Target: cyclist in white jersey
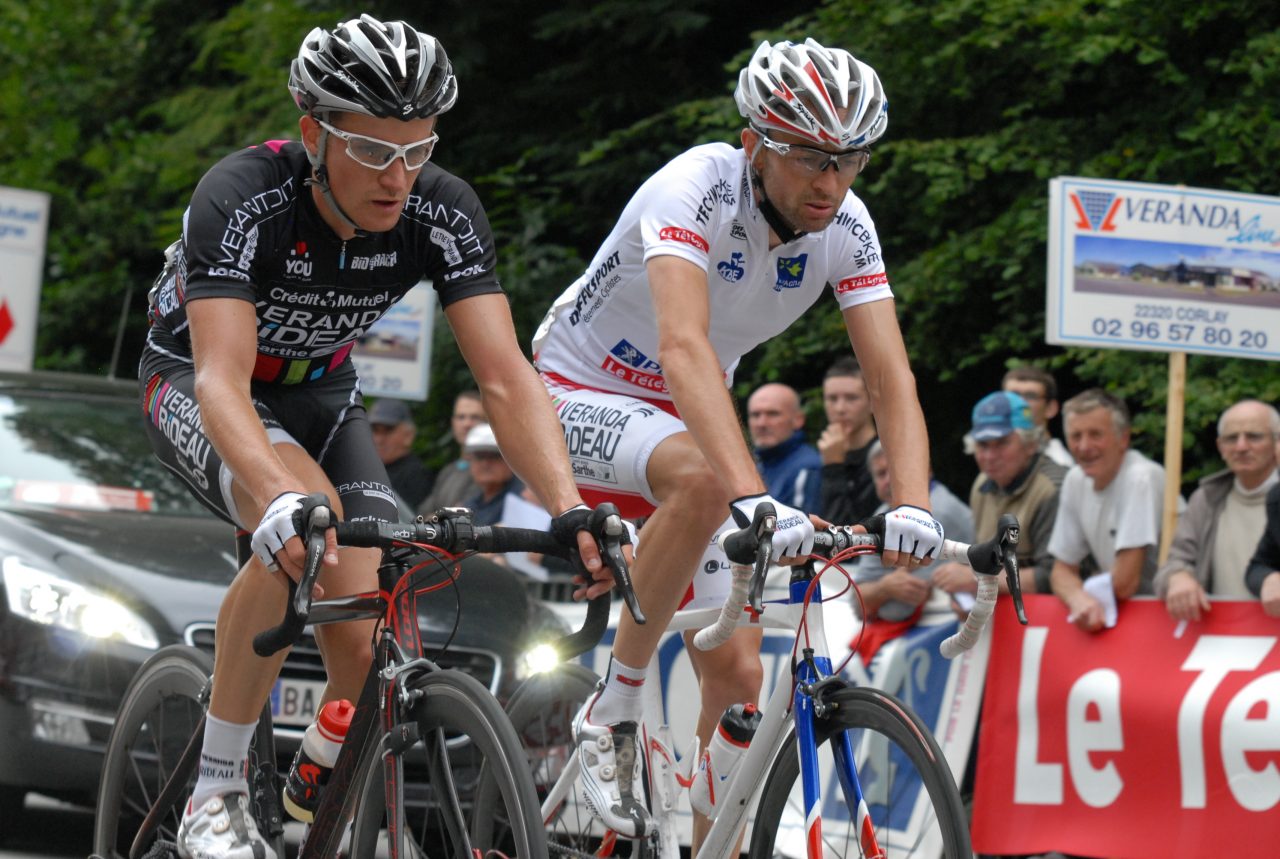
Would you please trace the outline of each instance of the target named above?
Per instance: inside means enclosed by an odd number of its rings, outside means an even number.
[[[759,502],[771,501],[779,513],[775,545],[783,556],[806,555],[812,545],[814,526],[806,514],[770,498],[757,471],[727,388],[741,355],[787,328],[829,288],[833,291],[865,375],[883,444],[893,464],[893,495],[903,503],[888,514],[885,563],[912,567],[929,563],[944,535],[929,511],[927,435],[873,222],[850,187],[887,124],[887,102],[875,71],[843,50],[825,48],[811,39],[802,44],[762,44],[741,74],[734,98],[747,121],[738,150],[722,143],[695,147],[674,159],[641,186],[584,274],[552,305],[534,340],[535,361],[555,400],[583,498],[610,497],[630,516],[655,510],[642,529],[633,580],[650,623],[642,628],[622,617],[606,678],[575,721],[586,796],[605,823],[627,835],[649,832],[652,824],[637,797],[635,733],[645,666],[695,574],[695,565],[729,513],[745,525]],[[756,632],[711,653],[692,653],[703,691],[698,733],[705,744],[725,707],[758,697],[762,676]]]

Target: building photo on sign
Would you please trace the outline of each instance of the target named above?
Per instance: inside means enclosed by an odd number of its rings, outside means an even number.
[[[1068,177],[1051,181],[1047,318],[1048,343],[1191,353],[1273,360],[1280,359],[1280,199],[1215,190]]]

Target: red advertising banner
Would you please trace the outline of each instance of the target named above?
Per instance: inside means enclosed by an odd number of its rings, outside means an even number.
[[[981,719],[972,826],[974,851],[992,854],[1064,853],[1111,859],[1280,857],[1280,620],[1264,616],[1257,602],[1215,601],[1207,619],[1179,629],[1160,602],[1141,598],[1122,604],[1117,626],[1093,636],[1068,625],[1063,605],[1051,595],[1026,598],[1029,626],[1019,627],[1009,611],[997,611]]]

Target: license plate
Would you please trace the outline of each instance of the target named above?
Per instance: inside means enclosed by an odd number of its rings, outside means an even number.
[[[300,680],[281,677],[277,680],[272,690],[270,698],[273,720],[276,725],[299,726],[308,726],[316,719],[326,683],[319,681]]]

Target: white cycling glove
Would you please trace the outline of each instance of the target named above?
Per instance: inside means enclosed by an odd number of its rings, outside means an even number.
[[[283,549],[284,545],[290,537],[299,536],[294,524],[294,512],[298,510],[305,496],[296,492],[285,492],[278,496],[269,504],[251,538],[251,545],[254,552],[264,563],[270,571],[277,569],[276,554]]]
[[[901,505],[885,514],[885,526],[884,549],[909,554],[918,559],[935,558],[941,553],[944,536],[943,526],[927,511],[911,505]]]
[[[774,506],[776,514],[776,528],[773,538],[774,557],[796,557],[810,554],[813,547],[815,529],[809,517],[801,511],[781,503],[766,493],[736,499],[730,503],[731,511],[740,528],[751,524],[757,504],[769,502]]]

